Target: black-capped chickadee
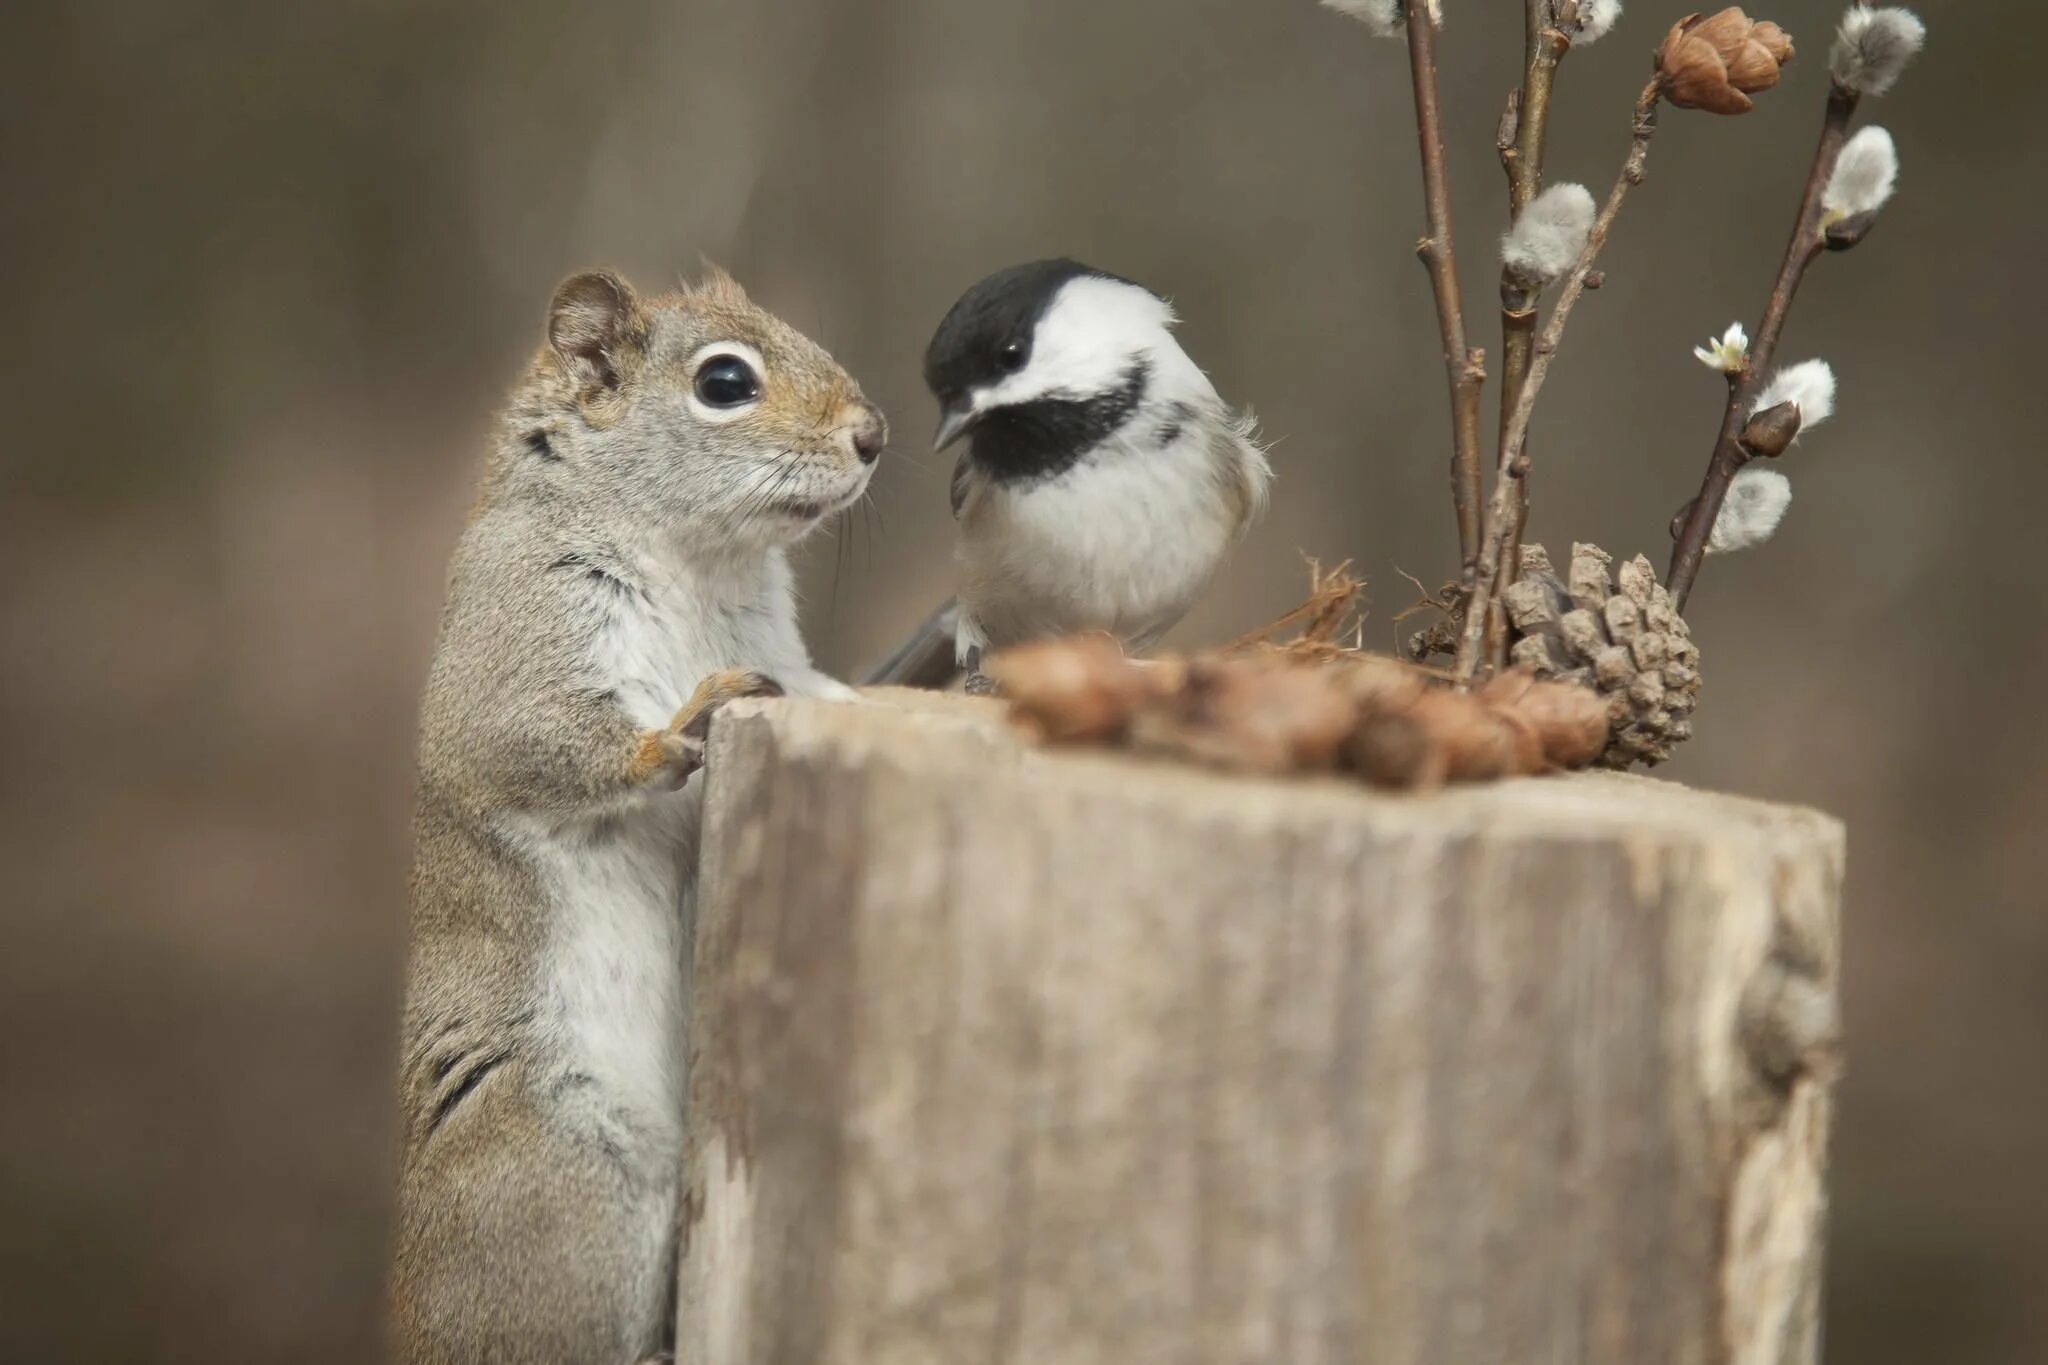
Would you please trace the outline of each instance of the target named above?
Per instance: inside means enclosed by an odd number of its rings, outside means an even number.
[[[959,529],[960,591],[865,681],[942,686],[960,667],[975,671],[981,651],[1044,636],[1103,630],[1141,651],[1177,622],[1203,591],[1231,544],[1264,506],[1271,472],[1249,414],[1229,408],[1171,334],[1177,319],[1169,303],[1140,284],[1061,258],[1011,267],[975,284],[948,312],[927,349],[923,373],[941,408],[935,449],[968,440],[952,477],[951,502]]]

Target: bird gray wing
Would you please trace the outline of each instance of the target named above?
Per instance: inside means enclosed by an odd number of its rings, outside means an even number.
[[[1224,409],[1214,427],[1210,445],[1213,475],[1221,489],[1240,534],[1265,510],[1272,471],[1257,431],[1257,418],[1248,410]]]
[[[931,613],[884,659],[870,668],[861,679],[863,686],[887,684],[921,688],[942,689],[950,685],[959,672],[956,657],[957,599],[948,599]]]

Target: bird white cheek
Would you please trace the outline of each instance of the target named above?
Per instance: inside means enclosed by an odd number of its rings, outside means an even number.
[[[973,409],[979,415],[998,408],[1020,406],[1048,398],[1069,399],[1091,395],[1102,387],[1103,363],[1073,355],[1052,355],[1041,353],[1034,355],[1026,368],[994,385],[977,391],[972,396]]]
[[[1133,364],[1163,349],[1178,350],[1171,338],[1172,310],[1165,302],[1139,286],[1097,277],[1083,277],[1065,284],[1034,329],[1031,354],[1025,368],[977,396],[977,409],[1028,402],[1051,396],[1069,398],[1113,391]]]

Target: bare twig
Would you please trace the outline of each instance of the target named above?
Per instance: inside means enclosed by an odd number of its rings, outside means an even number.
[[[1416,250],[1430,273],[1440,326],[1453,415],[1452,487],[1459,532],[1461,561],[1468,582],[1472,574],[1480,536],[1481,470],[1478,402],[1484,378],[1484,352],[1467,348],[1460,287],[1456,273],[1446,164],[1440,114],[1435,49],[1436,30],[1430,16],[1428,0],[1403,0],[1429,231]]]
[[[1523,84],[1512,93],[1501,123],[1498,151],[1509,184],[1510,222],[1515,220],[1542,189],[1548,112],[1555,75],[1578,26],[1578,0],[1525,0],[1525,62]],[[1503,337],[1499,432],[1504,442],[1530,363],[1536,334],[1541,287],[1504,267],[1500,286]],[[1501,581],[1494,585],[1495,600],[1513,581],[1527,511],[1526,480],[1513,489],[1510,525],[1502,559]],[[1497,612],[1488,625],[1486,653],[1490,666],[1500,666],[1506,646],[1504,622]]]
[[[1421,630],[1412,632],[1403,645],[1396,636],[1396,645],[1404,657],[1419,664],[1426,659],[1439,654],[1454,658],[1458,643],[1457,624],[1465,593],[1463,584],[1453,581],[1445,584],[1433,595],[1418,578],[1397,567],[1396,572],[1414,587],[1418,595],[1416,600],[1392,616],[1391,621],[1397,627],[1404,621],[1420,613],[1433,613],[1437,618]],[[1446,679],[1451,676],[1449,669],[1436,669]]]
[[[1789,309],[1806,270],[1824,248],[1822,199],[1860,96],[1837,85],[1831,86],[1823,126],[1788,246],[1743,370],[1729,376],[1729,394],[1723,419],[1701,489],[1684,520],[1666,579],[1676,606],[1682,611],[1701,565],[1705,548],[1732,479],[1748,458],[1738,440],[1750,405],[1765,378]]]
[[[1528,469],[1525,448],[1531,414],[1565,327],[1628,191],[1643,179],[1649,141],[1656,129],[1661,84],[1653,78],[1642,90],[1633,108],[1632,142],[1623,167],[1593,223],[1580,254],[1563,283],[1549,319],[1536,340],[1529,368],[1500,446],[1498,468],[1460,641],[1456,672],[1461,681],[1475,678],[1483,661],[1486,629],[1518,488]]]

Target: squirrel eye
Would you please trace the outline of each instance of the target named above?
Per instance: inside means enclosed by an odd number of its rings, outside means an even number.
[[[707,360],[699,367],[695,380],[695,395],[707,405],[716,408],[733,408],[753,401],[760,396],[760,383],[752,368],[745,360],[733,355],[716,355]]]
[[[998,362],[1003,370],[1014,373],[1025,366],[1027,355],[1027,349],[1023,341],[1013,340],[1003,346],[998,356]]]

